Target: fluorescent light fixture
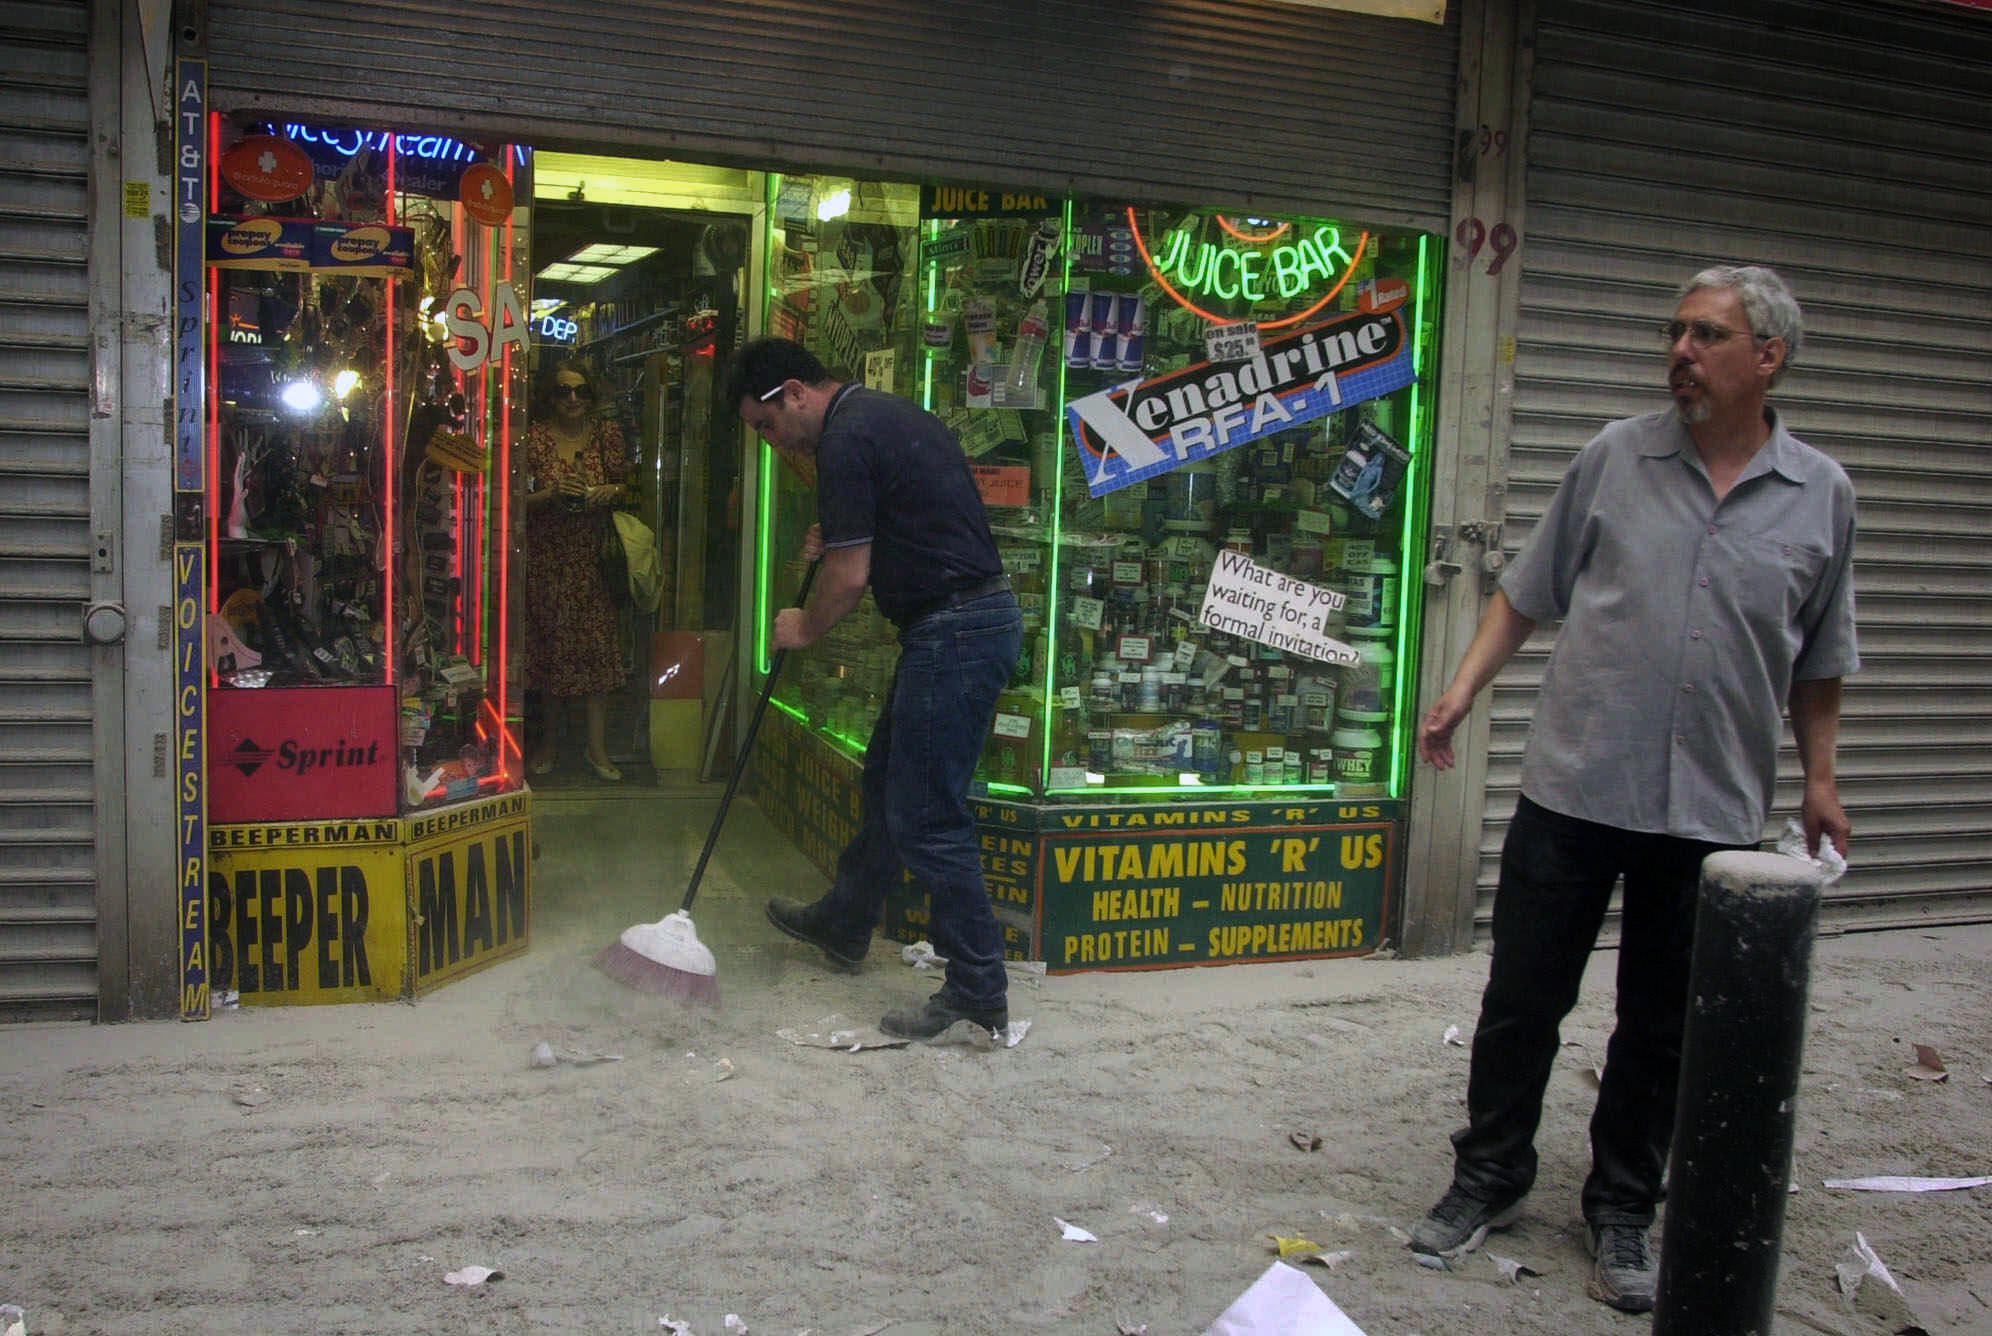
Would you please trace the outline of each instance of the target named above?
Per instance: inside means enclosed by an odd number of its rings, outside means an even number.
[[[827,221],[849,214],[852,201],[852,192],[847,188],[828,195],[817,204],[816,215],[820,221]]]
[[[557,262],[540,271],[538,277],[544,281],[569,283],[583,285],[596,283],[615,274],[618,269],[608,266],[575,264],[570,262]]]
[[[287,383],[280,393],[281,401],[294,412],[309,413],[319,408],[324,400],[323,392],[315,383],[307,380],[300,380]]]
[[[644,258],[656,252],[658,247],[600,243],[584,246],[566,258],[566,263],[586,265],[597,265],[622,266]]]
[[[332,389],[334,397],[343,402],[360,383],[360,374],[355,370],[349,368],[340,370],[334,377]]]
[[[555,297],[535,297],[531,304],[531,313],[535,316],[541,316],[549,314],[567,305],[566,299]]]

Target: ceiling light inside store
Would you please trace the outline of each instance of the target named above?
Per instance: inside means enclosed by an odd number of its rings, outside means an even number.
[[[827,221],[846,215],[851,210],[852,194],[849,189],[842,189],[826,197],[819,202],[816,209],[816,215],[820,221]]]
[[[325,399],[323,393],[315,383],[307,380],[289,382],[281,391],[280,398],[287,407],[298,413],[310,413],[319,408]]]
[[[540,271],[538,277],[544,281],[569,283],[583,285],[596,283],[617,273],[617,268],[608,266],[575,264],[568,262],[557,262]]]
[[[567,257],[566,264],[621,266],[636,262],[656,252],[658,247],[599,243],[584,247]]]
[[[343,402],[359,384],[360,378],[358,371],[348,368],[340,371],[335,375],[332,388],[334,397]]]

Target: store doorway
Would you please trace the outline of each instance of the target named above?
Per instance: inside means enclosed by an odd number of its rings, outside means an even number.
[[[743,336],[751,215],[646,203],[630,182],[653,181],[676,166],[541,154],[536,166],[530,366],[533,423],[516,465],[524,495],[518,570],[520,632],[528,686],[525,725],[529,779],[536,790],[580,797],[696,789],[723,749],[739,588],[744,446],[734,407],[720,402],[724,364]]]

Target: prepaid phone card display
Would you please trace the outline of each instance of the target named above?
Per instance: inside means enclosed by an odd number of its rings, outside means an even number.
[[[509,724],[519,683],[501,659],[508,647],[501,572],[508,519],[501,479],[524,421],[526,228],[513,200],[528,182],[530,154],[512,145],[467,143],[446,137],[216,115],[210,127],[217,163],[206,223],[210,587],[204,639],[214,719],[226,726],[233,698],[265,688],[392,687],[395,702],[373,728],[326,744],[372,757],[391,775],[385,812],[465,799],[515,786],[520,770]],[[261,807],[221,819],[299,819],[325,813]]]

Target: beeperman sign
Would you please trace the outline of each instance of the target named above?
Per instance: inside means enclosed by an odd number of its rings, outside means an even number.
[[[1074,400],[1068,407],[1073,438],[1092,496],[1099,496],[1403,388],[1415,380],[1410,344],[1400,310],[1355,313],[1262,342],[1258,355],[1244,362],[1202,362],[1147,381],[1130,383]]]

